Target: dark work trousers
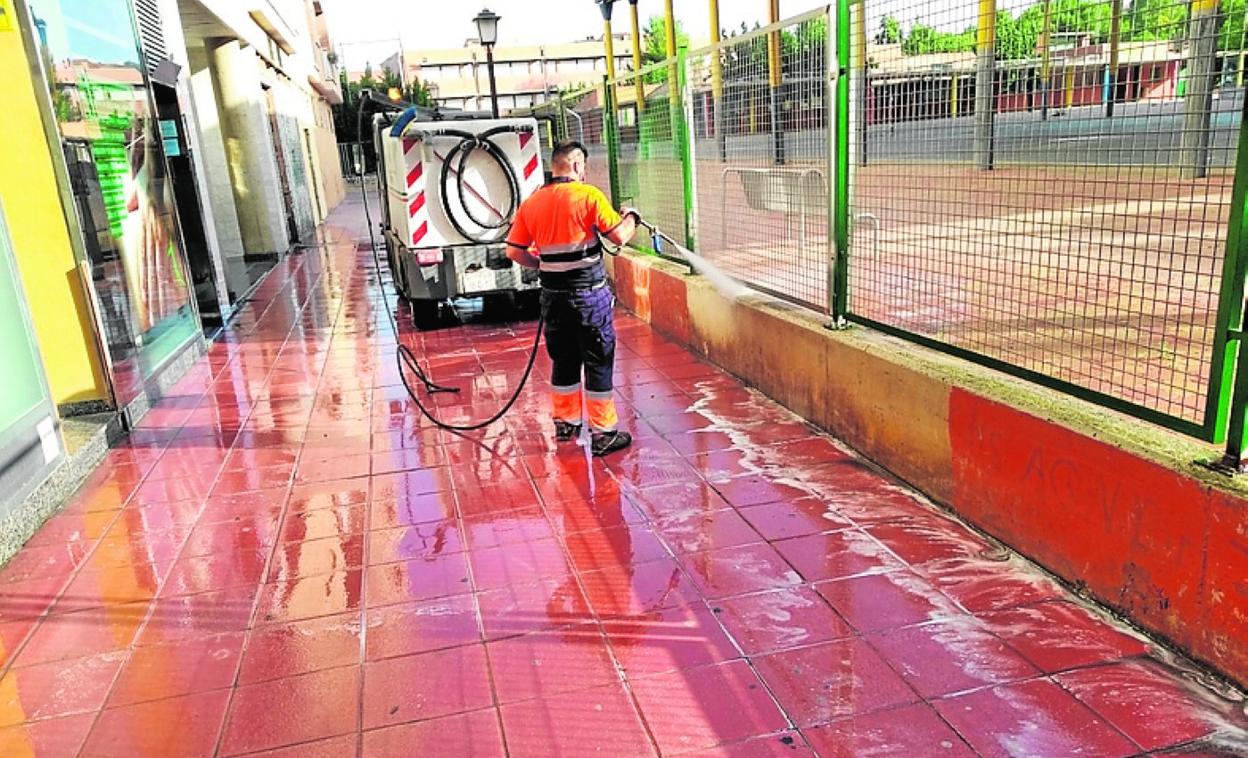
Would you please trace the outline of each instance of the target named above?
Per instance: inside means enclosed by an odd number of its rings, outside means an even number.
[[[585,390],[591,393],[604,393],[613,390],[613,373],[616,338],[613,320],[614,295],[607,286],[596,289],[561,291],[542,289],[541,304],[545,322],[545,339],[547,351],[553,363],[551,382],[556,387],[567,387],[580,384],[583,370]]]

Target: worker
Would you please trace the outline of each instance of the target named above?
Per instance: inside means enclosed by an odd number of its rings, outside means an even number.
[[[618,428],[618,418],[613,396],[613,374],[616,337],[613,321],[614,295],[607,286],[603,255],[603,239],[620,246],[630,241],[641,218],[634,209],[618,213],[599,189],[585,183],[587,151],[579,142],[570,141],[557,144],[552,152],[550,181],[527,198],[517,210],[507,241],[508,256],[519,265],[539,269],[542,313],[545,319],[547,351],[553,363],[552,376],[553,416],[557,441],[565,442],[579,438],[582,430],[582,380],[593,454],[600,457],[631,445],[631,436]]]

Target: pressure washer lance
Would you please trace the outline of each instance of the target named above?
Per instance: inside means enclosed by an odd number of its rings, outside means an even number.
[[[639,218],[639,225],[650,231],[652,249],[661,256],[666,256],[670,253],[664,249],[664,243],[689,265],[692,272],[700,274],[725,298],[734,301],[750,293],[749,288],[701,256],[693,252],[662,231],[658,227]]]

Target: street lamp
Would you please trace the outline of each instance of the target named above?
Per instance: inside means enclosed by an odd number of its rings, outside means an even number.
[[[499,111],[492,49],[497,40],[498,23],[501,17],[487,9],[482,10],[474,19],[478,32],[478,40],[485,47],[487,59],[487,67],[490,91],[493,118],[499,118]]]

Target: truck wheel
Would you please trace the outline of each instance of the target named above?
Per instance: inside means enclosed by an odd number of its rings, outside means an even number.
[[[482,310],[483,316],[488,320],[501,320],[506,318],[513,310],[512,298],[510,293],[492,293],[483,295]]]
[[[524,290],[516,293],[516,303],[519,317],[526,319],[536,319],[541,313],[540,290]]]
[[[438,324],[440,309],[440,301],[431,299],[410,300],[411,311],[414,323],[419,329],[430,329]]]

